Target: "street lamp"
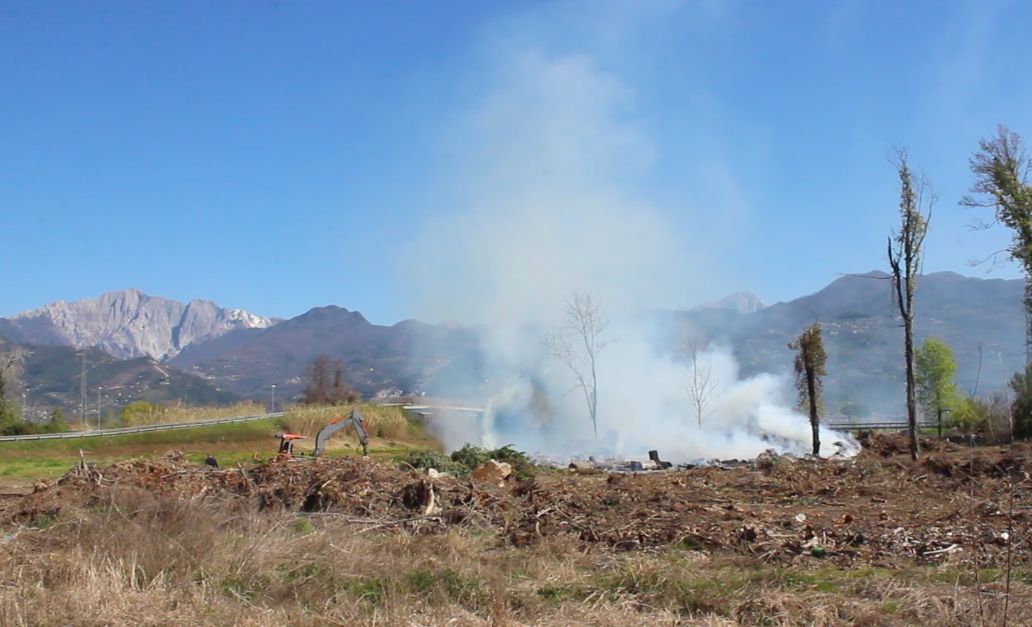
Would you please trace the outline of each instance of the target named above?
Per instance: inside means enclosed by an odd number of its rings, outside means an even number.
[[[97,391],[97,425],[98,431],[101,427],[101,398],[102,386],[98,386]]]
[[[271,388],[271,406],[270,413],[275,413],[275,395],[276,385],[272,383]]]

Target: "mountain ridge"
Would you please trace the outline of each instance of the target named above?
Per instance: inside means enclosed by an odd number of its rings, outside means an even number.
[[[239,309],[223,308],[208,300],[193,299],[186,303],[158,296],[151,296],[134,288],[103,293],[96,298],[73,301],[55,301],[9,318],[0,318],[0,334],[17,343],[44,346],[71,346],[77,348],[97,347],[114,357],[124,359],[146,356],[161,360],[170,358],[191,345],[203,342],[239,328],[268,328],[276,321]]]
[[[192,404],[224,404],[239,400],[239,396],[219,388],[201,377],[176,369],[145,356],[128,359],[118,359],[95,347],[80,349],[68,346],[44,346],[15,344],[0,337],[0,353],[18,351],[18,372],[26,400],[25,414],[35,420],[45,419],[53,407],[62,407],[68,416],[78,416],[83,368],[85,364],[88,415],[92,421],[96,416],[98,396],[105,414],[133,401],[146,401],[158,403],[181,402]]]
[[[315,307],[299,316],[263,327],[240,325],[188,342],[161,362],[203,379],[216,389],[247,398],[266,398],[275,384],[278,397],[289,398],[301,393],[303,369],[320,353],[343,361],[348,381],[366,397],[440,390],[442,381],[476,381],[482,363],[479,352],[480,328],[449,324],[432,325],[408,318],[393,325],[374,325],[359,312],[334,305]],[[689,310],[652,310],[648,314],[675,338],[691,333],[705,340],[716,340],[731,347],[745,376],[768,372],[791,377],[792,354],[787,346],[807,324],[821,321],[829,360],[825,389],[829,410],[835,412],[847,404],[862,406],[873,412],[898,413],[902,405],[902,337],[890,281],[884,272],[842,275],[812,294],[743,312],[738,305],[750,299],[732,298],[725,307],[699,307]],[[919,276],[916,297],[916,340],[935,335],[951,346],[958,360],[957,381],[963,391],[983,393],[1004,387],[1008,378],[1024,364],[1023,281],[969,277],[946,271]],[[39,325],[49,324],[52,318],[26,317]],[[0,335],[5,335],[3,324],[11,319],[0,319]],[[676,351],[671,340],[664,349]],[[449,390],[460,397],[464,390]]]
[[[881,413],[898,414],[903,405],[903,340],[890,279],[885,272],[843,275],[817,291],[793,300],[775,303],[753,314],[711,315],[698,311],[658,313],[684,332],[708,339],[718,339],[731,346],[745,375],[769,372],[791,377],[792,354],[787,346],[809,323],[821,322],[830,373],[825,381],[826,399],[832,412],[844,404],[856,404]],[[915,294],[915,342],[933,335],[946,342],[954,352],[957,363],[956,382],[963,392],[983,393],[1004,388],[1011,375],[1022,368],[1024,361],[1024,312],[1022,304],[1023,280],[969,277],[950,272],[938,272],[919,276]]]

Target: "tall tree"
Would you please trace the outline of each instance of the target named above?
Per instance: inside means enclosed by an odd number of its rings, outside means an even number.
[[[1015,394],[1011,407],[1011,426],[1013,438],[1024,439],[1032,438],[1032,388],[1032,364],[1028,364],[1024,372],[1014,374],[1008,385]]]
[[[1032,363],[1032,186],[1028,182],[1032,161],[1025,153],[1021,136],[1000,124],[995,137],[980,140],[978,150],[970,160],[970,168],[976,179],[971,189],[973,195],[965,196],[960,204],[970,207],[994,208],[995,220],[988,224],[1001,223],[1012,231],[1012,241],[1006,251],[1012,259],[1020,263],[1025,275],[1024,305],[1026,318],[1026,364]]]
[[[956,362],[952,351],[948,345],[938,338],[927,337],[915,352],[915,373],[918,401],[926,414],[936,417],[941,436],[943,412],[954,411],[962,401],[953,379],[956,368]]]
[[[591,293],[573,293],[567,304],[564,323],[549,333],[545,340],[545,346],[549,353],[569,369],[573,375],[576,382],[575,389],[580,389],[584,396],[592,426],[595,440],[598,436],[597,423],[597,403],[598,399],[597,370],[599,353],[610,343],[602,338],[608,324],[599,304]]]
[[[8,346],[6,351],[0,353],[0,423],[13,423],[16,419],[15,411],[8,397],[17,386],[18,374],[23,355],[19,349]]]
[[[908,164],[906,152],[900,148],[897,152],[896,167],[901,186],[899,207],[901,223],[899,232],[888,237],[888,258],[892,270],[895,298],[904,327],[904,350],[906,365],[906,390],[910,451],[913,461],[918,457],[916,390],[915,390],[913,337],[914,297],[917,276],[920,270],[921,251],[930,216],[930,211],[934,198],[925,182],[916,180]],[[921,210],[923,205],[928,206],[928,216],[923,216]]]
[[[812,453],[815,457],[820,455],[820,443],[819,432],[822,382],[821,377],[826,375],[826,353],[823,346],[820,324],[816,322],[804,330],[794,343],[789,343],[788,347],[796,352],[794,367],[796,375],[796,385],[799,396],[799,407],[808,409],[812,432]]]

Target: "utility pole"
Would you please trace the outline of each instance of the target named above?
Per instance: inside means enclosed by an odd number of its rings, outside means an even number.
[[[80,399],[80,411],[79,409],[80,422],[87,424],[88,419],[87,414],[87,392],[86,369],[86,353],[84,348],[81,354],[81,373],[80,380],[81,386],[80,390],[81,394]]]
[[[276,385],[272,383],[271,388],[271,406],[270,413],[275,413],[275,395]]]
[[[102,386],[98,386],[97,391],[97,428],[100,429],[101,427],[101,396]]]

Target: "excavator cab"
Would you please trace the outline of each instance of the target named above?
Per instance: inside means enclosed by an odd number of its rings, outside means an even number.
[[[292,455],[294,441],[300,439],[305,439],[305,436],[289,433],[282,433],[277,436],[280,441],[278,452],[281,455]]]

